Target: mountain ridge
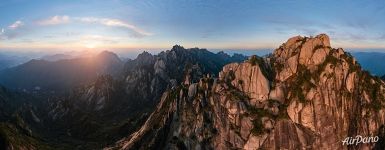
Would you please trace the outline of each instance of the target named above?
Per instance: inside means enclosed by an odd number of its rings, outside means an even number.
[[[384,149],[385,99],[385,82],[363,70],[354,57],[340,48],[332,48],[328,36],[323,33],[314,37],[297,36],[289,39],[277,48],[272,54],[262,57],[252,56],[247,59],[239,54],[231,56],[220,52],[215,54],[204,49],[194,48],[187,49],[176,44],[169,50],[153,55],[147,52],[140,53],[137,58],[121,64],[121,69],[115,77],[108,74],[98,76],[88,84],[77,87],[65,94],[45,97],[46,101],[35,102],[15,93],[20,102],[11,108],[7,104],[13,97],[8,98],[6,90],[0,90],[0,96],[4,96],[7,100],[0,100],[0,106],[9,108],[6,112],[0,111],[0,117],[11,119],[0,126],[1,130],[9,134],[2,134],[0,138],[28,138],[23,146],[18,140],[7,140],[5,147],[20,147],[26,146],[33,149],[40,144],[65,149],[132,149],[300,149]],[[368,136],[379,136],[381,140],[375,143],[345,146],[341,142],[347,137],[353,137],[357,135]],[[97,56],[102,60],[101,67],[119,62],[115,53],[104,52]],[[44,63],[44,61],[35,60],[30,63]],[[47,150],[52,147],[40,147]]]
[[[103,52],[93,57],[68,59],[60,60],[51,62],[45,60],[33,59],[25,63],[18,66],[7,69],[0,72],[0,83],[8,88],[15,89],[25,89],[29,91],[33,90],[36,87],[49,91],[54,90],[66,90],[73,87],[80,85],[81,83],[86,84],[96,79],[99,74],[101,75],[105,74],[118,75],[123,65],[123,63],[116,54],[107,52]]]
[[[55,131],[67,132],[73,138],[77,138],[86,141],[92,141],[99,144],[106,145],[117,137],[121,137],[136,130],[139,125],[145,121],[148,116],[158,102],[163,92],[182,82],[185,73],[194,71],[200,75],[205,74],[216,74],[223,65],[228,62],[232,62],[243,61],[244,57],[237,56],[233,57],[215,54],[204,49],[192,48],[194,49],[186,49],[180,46],[174,46],[171,50],[165,51],[157,55],[153,55],[147,52],[140,53],[136,59],[130,60],[125,63],[122,73],[119,78],[113,78],[109,76],[100,76],[92,83],[82,87],[76,88],[66,96],[51,99],[48,105],[50,110],[46,118],[57,127]],[[87,143],[80,147],[86,148],[88,146],[95,148],[101,145],[86,145]],[[197,80],[198,76],[191,76],[191,80]],[[216,61],[208,60],[215,57]],[[87,127],[86,131],[83,127]],[[67,139],[67,136],[62,137]]]
[[[291,38],[274,51],[273,55],[264,58],[252,57],[247,61],[242,63],[234,63],[226,65],[219,74],[219,78],[213,78],[212,76],[202,77],[196,82],[185,82],[181,85],[177,85],[164,93],[156,109],[142,127],[132,134],[120,140],[114,145],[106,149],[260,149],[275,149],[279,148],[290,149],[305,149],[310,148],[333,149],[380,149],[384,147],[383,142],[347,146],[342,145],[342,141],[347,137],[379,135],[377,136],[384,137],[382,130],[385,121],[384,110],[384,82],[364,71],[350,54],[345,52],[341,48],[335,49],[331,48],[328,35],[323,34],[309,38],[299,36]]]

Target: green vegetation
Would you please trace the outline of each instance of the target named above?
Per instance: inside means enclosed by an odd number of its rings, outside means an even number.
[[[273,118],[273,115],[269,113],[270,112],[262,108],[256,108],[251,106],[248,108],[250,115],[251,115],[255,117],[255,119],[251,122],[253,123],[253,127],[251,131],[252,134],[255,135],[260,135],[264,133],[265,131],[262,121],[262,118],[265,117]]]
[[[235,88],[231,88],[233,89],[230,89],[229,96],[231,99],[231,100],[236,101],[244,101],[249,99],[248,95],[247,95],[243,92],[242,92]]]
[[[253,127],[251,131],[252,134],[255,135],[260,135],[264,133],[264,128],[261,120],[259,119],[255,119],[257,120],[253,120]]]
[[[268,99],[267,102],[268,100],[268,105],[269,107],[273,107],[273,106],[278,104],[278,107],[279,111],[278,115],[272,116],[276,119],[287,119],[288,117],[287,111],[285,110],[287,110],[287,106],[286,104],[282,104],[278,101],[273,99]]]
[[[308,37],[304,37],[304,38],[297,40],[297,42],[301,41],[301,43],[298,47],[297,49],[301,49],[304,43],[307,41]],[[294,52],[293,51],[292,56],[293,56],[299,53],[299,50],[298,50]]]
[[[313,48],[313,52],[314,52],[318,49],[324,48],[324,45],[317,45]]]
[[[370,74],[368,71],[361,71],[359,73],[361,84],[360,88],[361,88],[366,91],[369,96],[371,101],[367,106],[372,109],[376,111],[378,111],[384,107],[382,103],[383,102],[385,102],[385,96],[384,98],[383,93],[381,90],[381,86],[380,82],[382,81],[378,81],[381,79],[376,78],[373,79]],[[374,81],[375,82],[372,82],[372,78]]]
[[[383,105],[381,104],[382,103],[377,100],[373,100],[369,105],[369,107],[376,111],[378,111],[382,109],[383,107]]]
[[[249,58],[248,62],[254,66],[258,64],[260,69],[261,69],[262,74],[269,80],[272,81],[273,79],[274,73],[273,71],[265,61],[264,58],[256,56],[257,55],[254,55]]]
[[[257,108],[250,106],[249,111],[250,114],[255,115],[258,117],[271,116],[269,112],[268,111],[263,109],[264,108]]]
[[[263,60],[262,58],[255,55],[254,55],[250,57],[248,61],[248,62],[254,66],[258,64],[261,64]]]
[[[229,85],[231,85],[231,80],[232,82],[235,78],[235,74],[233,70],[230,70],[225,77],[225,82]]]
[[[385,106],[381,103],[385,101],[385,96],[384,98],[383,93],[381,90],[381,79],[375,77],[373,78],[370,74],[368,71],[362,70],[361,66],[356,62],[355,62],[354,58],[350,53],[346,52],[345,53],[341,55],[341,58],[345,60],[349,65],[349,73],[356,72],[357,72],[357,76],[359,77],[358,81],[360,81],[360,86],[359,84],[358,88],[363,91],[366,91],[370,98],[371,102],[367,104],[366,103],[367,108],[377,111],[383,108]],[[320,64],[319,69],[318,67],[319,72],[323,71],[325,66],[329,63],[335,65],[341,61],[329,54],[324,62],[324,63]],[[357,93],[353,93],[353,94],[348,93],[347,96],[353,98],[354,98]],[[332,50],[337,51],[337,48]],[[375,81],[373,82],[372,83],[372,78]]]
[[[243,85],[244,81],[240,79],[239,78],[238,83],[239,85]]]
[[[284,64],[277,62],[276,63],[275,61],[274,66],[277,71],[278,72],[279,72],[283,71],[284,65]]]
[[[355,64],[351,64],[349,68],[349,73],[354,72],[360,70],[361,70],[361,66],[358,64],[353,65]]]
[[[287,105],[281,104],[280,103],[280,102],[275,100],[269,99],[268,102],[269,107],[271,107],[276,104],[280,105],[278,107],[279,111],[278,115],[274,115],[269,112],[269,111],[262,108],[249,107],[248,109],[250,114],[251,115],[256,118],[251,122],[253,123],[253,127],[251,131],[252,134],[255,135],[261,135],[267,131],[264,127],[262,120],[263,117],[266,117],[271,118],[275,120],[281,119],[285,119],[289,118],[287,112],[286,113],[287,107]]]
[[[251,122],[253,123],[253,127],[251,131],[252,134],[255,135],[259,135],[263,134],[265,130],[264,129],[262,122],[262,117],[269,116],[271,116],[270,113],[262,108],[257,108],[250,106],[248,109],[251,116],[257,117]]]
[[[291,89],[291,94],[292,94],[290,99],[297,98],[298,98],[299,102],[304,103],[306,103],[305,95],[303,94],[303,90],[311,90],[309,89],[315,87],[314,83],[311,82],[312,78],[312,74],[310,72],[306,67],[306,66],[299,64],[297,69],[298,75],[293,82],[293,83],[290,89]]]
[[[331,64],[335,66],[335,64],[336,66],[338,62],[339,64],[340,60],[339,59],[330,54],[328,55],[327,55],[324,61],[324,62],[319,65],[319,69],[324,70],[327,65],[327,64]]]
[[[355,61],[353,57],[350,53],[346,52],[342,55],[341,54],[341,58],[343,58],[349,65],[349,73],[354,72],[360,70],[361,70],[361,66],[357,63]]]
[[[177,89],[171,91],[170,94],[170,99],[174,99],[178,98],[179,92],[179,91],[183,88],[180,87],[176,88]]]
[[[289,117],[287,113],[287,111],[286,111],[288,106],[284,104],[280,104],[278,108],[279,108],[279,113],[276,117],[276,119],[288,119]]]
[[[281,103],[277,100],[272,99],[268,99],[267,102],[268,102],[268,106],[271,107],[275,104],[278,104]]]

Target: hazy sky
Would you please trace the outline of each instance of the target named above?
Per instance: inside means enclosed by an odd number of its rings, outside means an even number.
[[[199,47],[213,49],[247,49],[276,48],[290,37],[297,35],[315,35],[321,33],[326,33],[332,38],[332,47],[357,48],[385,48],[385,1],[345,1],[325,0],[315,1],[307,0],[301,1],[287,0],[283,1],[269,0],[214,0],[159,0],[155,1],[135,0],[46,0],[0,0],[0,49],[16,49],[20,50],[43,49],[51,50],[56,49],[117,49],[121,50],[138,49],[168,49],[177,43],[186,47]]]

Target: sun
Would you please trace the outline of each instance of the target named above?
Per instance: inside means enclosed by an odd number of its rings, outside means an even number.
[[[84,42],[84,47],[91,49],[96,48],[98,44],[99,43],[93,42],[86,42],[85,44]]]
[[[89,49],[92,49],[96,47],[96,45],[95,44],[87,43],[89,44],[85,44],[84,46]]]

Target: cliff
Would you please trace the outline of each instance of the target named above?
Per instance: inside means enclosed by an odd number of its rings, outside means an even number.
[[[201,77],[199,81],[191,81],[189,77],[194,73],[186,74],[184,82],[169,89],[164,93],[156,109],[138,131],[120,140],[114,145],[105,149],[261,149],[383,149],[382,140],[385,120],[384,97],[384,82],[364,71],[351,55],[340,48],[336,49],[331,47],[329,37],[324,34],[313,37],[293,37],[276,49],[272,55],[263,58],[254,56],[242,63],[232,63],[224,66],[217,79],[209,75]],[[346,146],[341,143],[347,137],[354,137],[359,134],[364,137],[377,135],[381,138],[379,142]]]

